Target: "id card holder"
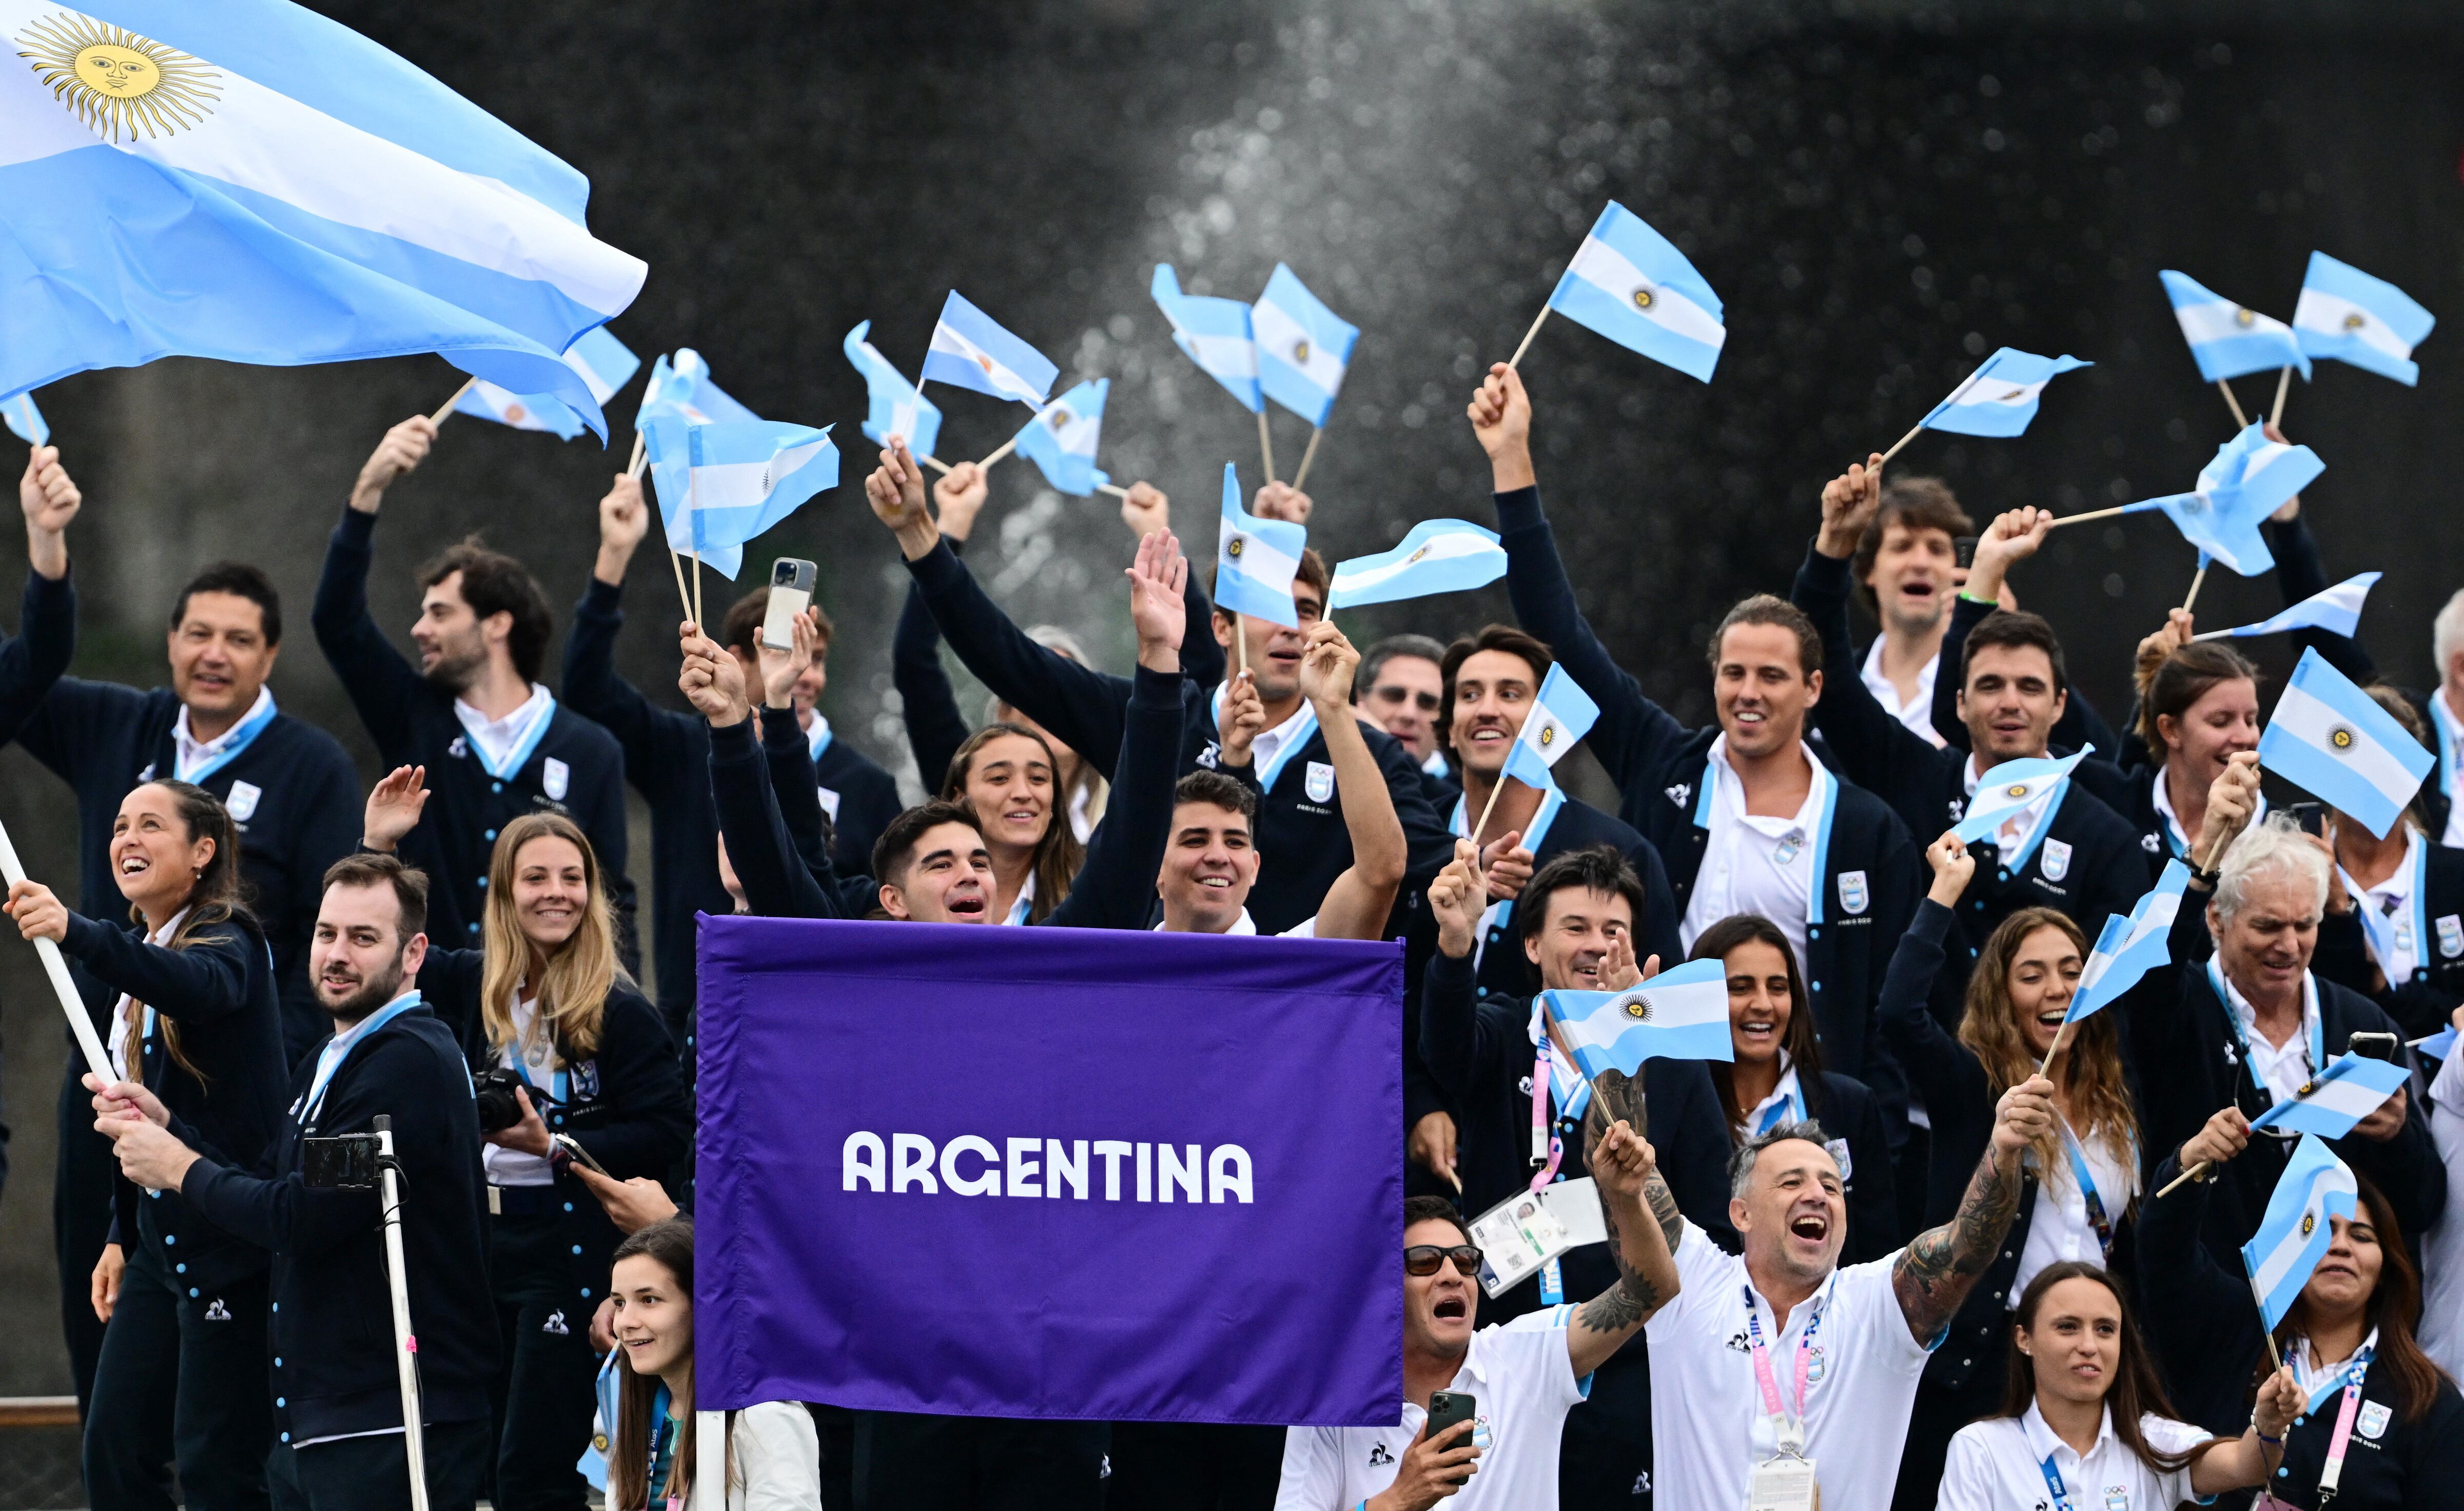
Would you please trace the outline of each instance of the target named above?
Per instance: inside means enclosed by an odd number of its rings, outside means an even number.
[[[1468,1228],[1473,1243],[1484,1251],[1484,1263],[1480,1278],[1485,1294],[1494,1299],[1572,1247],[1572,1235],[1532,1191],[1516,1193],[1472,1221]]]
[[[1748,1511],[1816,1511],[1820,1501],[1815,1463],[1810,1459],[1781,1455],[1754,1465],[1749,1481]]]
[[[1606,1224],[1595,1184],[1592,1177],[1585,1176],[1543,1187],[1538,1193],[1544,1210],[1559,1220],[1568,1231],[1568,1247],[1577,1247],[1607,1241]]]

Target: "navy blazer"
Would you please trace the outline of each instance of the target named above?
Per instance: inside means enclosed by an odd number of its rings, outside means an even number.
[[[2396,1021],[2408,1040],[2429,1035],[2447,1026],[2455,1007],[2464,1003],[2464,852],[2421,837],[2425,881],[2404,922],[2415,935],[2416,967],[2408,978],[2372,989],[2373,968],[2359,908],[2323,917],[2312,967],[2321,977],[2368,997]]]

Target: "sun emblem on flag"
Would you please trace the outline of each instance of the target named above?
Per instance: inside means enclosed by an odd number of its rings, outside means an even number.
[[[2006,796],[2015,800],[2028,796],[2029,788],[2024,784],[2013,784],[2006,789]]]
[[[224,77],[190,56],[126,30],[74,13],[64,12],[32,22],[17,38],[39,81],[50,87],[55,99],[106,142],[165,137],[203,122],[220,93],[210,81]]]
[[[1554,723],[1544,725],[1538,737],[1539,744],[1544,747],[1552,744],[1558,731]]]
[[[2254,311],[2246,307],[2236,309],[2233,318],[2235,324],[2240,327],[2248,328],[2253,325],[2256,317]]]
[[[1304,338],[1295,342],[1293,348],[1293,359],[1296,364],[1305,365],[1309,362],[1310,354],[1310,345],[1308,340]]]
[[[1242,554],[1244,546],[1244,538],[1237,535],[1231,541],[1226,548],[1228,554],[1236,558]]]
[[[1647,312],[1653,308],[1656,303],[1656,294],[1650,287],[1638,287],[1631,296],[1632,301],[1639,310]]]
[[[1427,556],[1430,546],[1424,545],[1416,549],[1406,561],[1407,566],[1418,562]]]
[[[505,412],[506,418],[509,422],[517,424],[527,416],[528,411],[524,406],[517,402],[507,406]]]
[[[994,363],[989,356],[979,354],[976,359],[978,365],[988,377],[994,370]]]
[[[2348,750],[2356,744],[2356,734],[2351,728],[2340,725],[2331,730],[2328,736],[2328,743],[2339,754]]]
[[[2020,400],[2027,396],[2027,389],[2023,388],[2015,388],[2006,392],[2002,397],[2001,402],[2009,403]]]
[[[2362,329],[2367,322],[2366,317],[2358,311],[2349,312],[2343,318],[2342,324],[2343,328],[2348,331]]]
[[[2305,1238],[2314,1233],[2317,1225],[2317,1218],[2315,1213],[2305,1212],[2301,1221],[2299,1229],[2300,1234]]]
[[[1049,420],[1050,428],[1057,433],[1062,431],[1073,418],[1066,409],[1056,408],[1051,413]]]
[[[1626,1001],[1623,1005],[1622,1010],[1626,1015],[1639,1021],[1649,1021],[1653,1011],[1651,1003],[1646,996],[1638,995]]]

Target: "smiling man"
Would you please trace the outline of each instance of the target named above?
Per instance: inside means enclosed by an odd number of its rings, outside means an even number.
[[[1881,704],[1912,731],[1938,745],[1944,743],[1931,724],[1933,691],[1952,594],[1967,575],[1956,564],[1955,538],[1973,534],[1975,527],[1946,481],[1932,477],[1897,478],[1881,489],[1878,511],[1854,544],[1851,571],[1869,609],[1876,612],[1881,629],[1862,658],[1859,679]]]

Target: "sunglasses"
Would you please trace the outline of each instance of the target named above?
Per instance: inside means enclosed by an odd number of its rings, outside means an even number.
[[[1404,1250],[1404,1267],[1408,1276],[1425,1277],[1437,1274],[1445,1259],[1451,1258],[1459,1274],[1466,1277],[1477,1276],[1485,1255],[1480,1248],[1466,1244],[1449,1248],[1430,1245],[1413,1246]]]
[[[1424,713],[1435,713],[1441,704],[1438,696],[1424,691],[1417,693],[1397,685],[1389,684],[1373,688],[1370,695],[1379,702],[1392,706],[1399,706],[1409,700]]]

